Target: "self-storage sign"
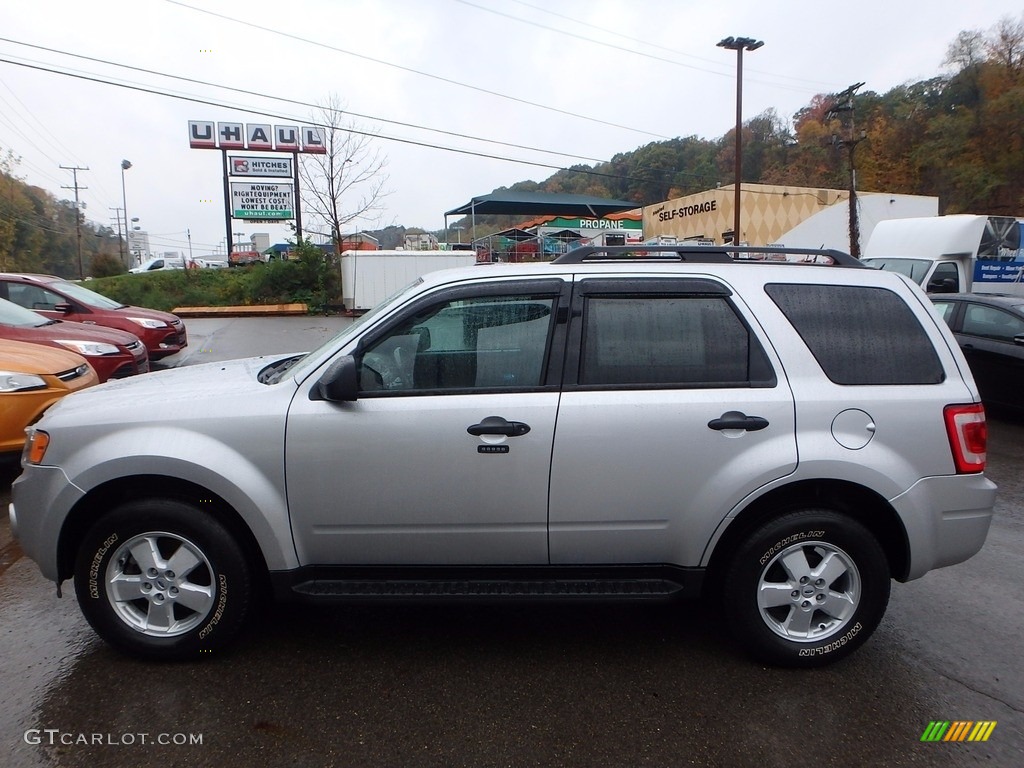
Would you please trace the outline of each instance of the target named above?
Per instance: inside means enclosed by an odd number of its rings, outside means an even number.
[[[283,183],[245,183],[231,182],[232,218],[256,221],[271,221],[294,219],[293,185]]]

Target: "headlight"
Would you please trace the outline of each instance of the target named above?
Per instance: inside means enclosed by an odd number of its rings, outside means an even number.
[[[85,356],[98,356],[116,354],[120,352],[117,346],[111,344],[78,340],[57,340],[58,343],[71,349]]]
[[[0,392],[8,393],[15,392],[46,388],[46,382],[41,377],[34,375],[0,370]]]
[[[166,327],[166,323],[160,320],[150,318],[132,317],[127,318],[137,324],[145,328],[152,329],[156,329]]]

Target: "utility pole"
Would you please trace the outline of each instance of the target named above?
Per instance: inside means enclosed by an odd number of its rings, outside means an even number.
[[[124,242],[122,239],[122,234],[121,219],[124,209],[117,207],[108,208],[115,212],[117,226],[119,250],[119,255],[123,265],[125,262],[125,257]]]
[[[75,193],[76,230],[77,238],[77,252],[79,272],[79,278],[84,280],[84,272],[82,256],[81,229],[81,212],[79,197],[79,189],[88,189],[88,187],[79,187],[77,179],[77,172],[81,170],[89,170],[89,167],[74,167],[60,165],[60,169],[69,170],[73,173],[74,186],[61,186],[65,189],[74,189]]]
[[[868,137],[865,130],[856,135],[854,115],[854,96],[857,90],[863,86],[864,81],[851,86],[836,96],[834,102],[825,115],[826,119],[839,119],[842,112],[850,112],[849,138],[842,138],[837,134],[832,134],[832,143],[837,149],[844,148],[848,150],[849,190],[849,239],[850,255],[859,259],[861,254],[856,192],[856,174],[854,156],[857,145]]]

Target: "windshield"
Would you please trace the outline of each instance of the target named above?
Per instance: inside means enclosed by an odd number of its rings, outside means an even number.
[[[389,310],[394,304],[403,300],[405,296],[415,290],[423,281],[421,276],[401,290],[358,318],[351,324],[345,327],[338,333],[288,366],[287,370],[290,375],[300,379],[306,376],[318,363],[324,351],[342,346],[360,331],[362,327]]]
[[[11,326],[28,327],[40,327],[54,322],[44,316],[6,300],[0,298],[0,324]]]
[[[908,277],[916,283],[921,285],[930,267],[934,262],[930,260],[903,258],[866,258],[863,263],[872,268],[900,273]]]
[[[74,283],[63,281],[53,281],[48,284],[49,287],[62,292],[82,303],[95,308],[104,309],[117,309],[126,306]]]

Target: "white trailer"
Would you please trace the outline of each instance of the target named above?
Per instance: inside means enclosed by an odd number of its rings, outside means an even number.
[[[886,220],[877,224],[866,247],[863,262],[870,266],[903,273],[931,293],[951,293],[960,292],[1024,294],[1024,251],[1021,247],[1024,223],[1010,217],[960,214],[944,216]]]
[[[470,266],[476,263],[476,251],[440,250],[348,250],[343,252],[341,258],[343,303],[348,311],[360,312],[368,310],[425,274],[447,268]]]

